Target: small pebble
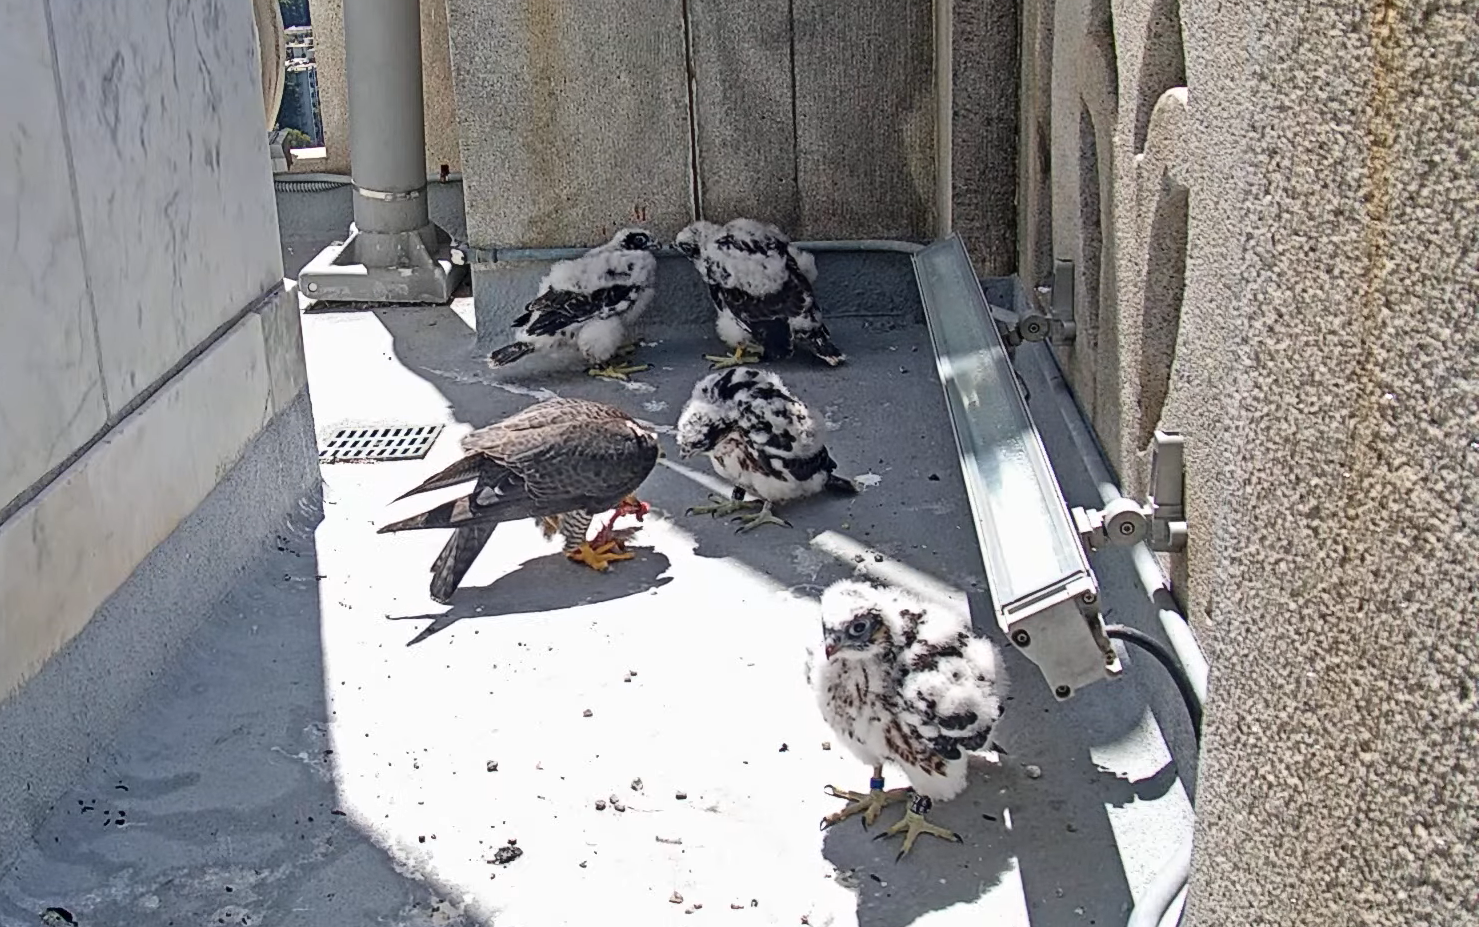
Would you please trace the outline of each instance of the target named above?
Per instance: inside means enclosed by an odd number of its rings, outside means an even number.
[[[622,802],[618,801],[612,804],[612,807],[618,812],[624,812],[626,809],[625,805]]]
[[[744,910],[744,905],[736,903],[731,903],[729,907],[733,910]]]
[[[631,677],[636,677],[639,673],[635,670],[629,670],[627,674]]]
[[[1036,779],[1041,777],[1042,771],[1040,767],[1036,765],[1027,765],[1024,769],[1026,776],[1031,779]]]
[[[1078,829],[1076,825],[1072,823],[1068,823],[1066,826],[1066,830],[1071,833],[1076,833]]]
[[[680,790],[675,793],[676,800],[686,800],[687,796],[686,792]]]
[[[593,711],[590,709],[585,709],[582,716],[588,718],[593,716]]]
[[[607,801],[599,799],[595,801],[595,809],[599,811],[605,810],[607,806]]]
[[[424,844],[426,841],[426,835],[418,835],[418,843]]]
[[[667,838],[659,835],[655,837],[656,842],[671,845],[682,845],[682,838]]]
[[[782,743],[780,747],[778,752],[784,753],[789,751],[788,744]]]
[[[497,849],[489,863],[499,865],[506,865],[516,860],[522,856],[524,852],[521,848],[512,845],[512,841],[510,841],[510,845]]]
[[[873,558],[875,562],[883,562],[885,558],[882,554],[874,554]]]
[[[681,894],[675,891],[671,895],[669,901],[674,904],[683,904],[683,898]]]
[[[690,907],[685,908],[684,913],[686,914],[690,914],[694,913],[694,909],[691,905]]]
[[[695,902],[692,906],[695,910],[702,909],[704,904]]]
[[[488,760],[486,764],[486,770],[489,772],[494,772],[498,771],[499,765],[496,760]]]
[[[639,777],[632,780],[630,784],[630,788],[635,791],[640,791],[643,787],[643,780]]]
[[[587,861],[583,861],[579,863],[579,867],[583,869],[588,867],[587,866]]]
[[[831,751],[831,742],[822,742],[821,747],[822,751]]]
[[[507,839],[507,844],[512,846],[517,844],[517,838],[511,838],[513,837]]]

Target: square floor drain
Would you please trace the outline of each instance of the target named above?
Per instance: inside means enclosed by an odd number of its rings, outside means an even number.
[[[388,425],[345,427],[335,431],[320,452],[321,462],[398,460],[419,459],[425,456],[443,428],[442,424],[428,425]]]

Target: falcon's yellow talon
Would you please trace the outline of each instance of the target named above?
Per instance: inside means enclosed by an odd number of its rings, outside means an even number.
[[[927,834],[956,843],[963,843],[963,838],[954,832],[927,821],[924,816],[931,806],[930,799],[916,795],[904,817],[886,830],[873,838],[877,840],[903,833],[905,837],[902,848],[896,858],[896,863],[909,853],[919,835]]]
[[[705,359],[711,361],[710,369],[718,369],[756,363],[763,359],[760,350],[749,345],[743,345],[735,348],[732,354],[722,355],[703,355]]]
[[[766,524],[772,524],[780,527],[791,528],[790,523],[773,514],[770,502],[765,501],[759,512],[752,515],[735,515],[732,520],[741,522],[740,528],[735,529],[737,533],[752,530]]]
[[[708,514],[715,518],[728,516],[738,512],[742,512],[761,504],[760,500],[741,500],[727,499],[711,494],[709,498],[715,503],[711,505],[693,506],[686,509],[684,514],[691,515]]]
[[[884,807],[907,799],[910,790],[906,788],[888,790],[874,789],[864,793],[838,789],[834,786],[829,785],[825,787],[829,795],[847,800],[850,803],[838,811],[827,815],[822,819],[821,828],[825,829],[859,813],[863,814],[862,823],[865,828],[871,826],[877,819]]]
[[[650,364],[635,365],[609,364],[602,367],[592,367],[586,371],[589,376],[626,381],[629,375],[650,369]]]
[[[608,570],[611,562],[633,559],[636,554],[620,550],[618,541],[612,540],[594,548],[589,542],[584,542],[577,548],[566,552],[567,559],[584,564],[600,572]]]

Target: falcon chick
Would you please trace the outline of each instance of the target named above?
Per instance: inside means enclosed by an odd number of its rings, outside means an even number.
[[[649,475],[661,455],[656,433],[612,405],[580,399],[557,398],[538,403],[462,438],[464,457],[397,498],[477,480],[470,493],[419,515],[381,527],[379,533],[428,528],[455,528],[454,533],[432,565],[431,597],[445,605],[499,523],[531,516],[562,534],[567,558],[604,572],[612,561],[632,558],[611,529],[622,514],[645,515],[649,507],[631,495]],[[594,515],[615,507],[614,515],[593,541],[587,541],[586,533]]]
[[[623,380],[649,366],[612,365],[608,362],[619,353],[632,353],[634,346],[626,343],[628,326],[643,313],[653,298],[657,261],[652,253],[658,246],[656,239],[642,228],[626,228],[606,243],[580,257],[555,263],[539,285],[538,293],[512,325],[517,340],[493,351],[487,360],[490,367],[506,366],[533,352],[568,351],[572,348],[592,364],[588,375]]]
[[[966,788],[967,753],[986,747],[1003,708],[1008,686],[1000,654],[991,643],[974,635],[967,616],[923,603],[900,590],[879,588],[851,579],[830,586],[821,598],[822,631],[821,662],[810,652],[806,672],[827,722],[857,758],[873,767],[869,792],[859,793],[827,787],[827,792],[850,803],[821,821],[824,829],[860,812],[866,828],[888,804],[910,799],[904,818],[874,839],[904,833],[901,860],[921,833],[961,842],[959,835],[924,820],[934,800],[953,799]],[[902,767],[912,789],[884,790],[883,766],[888,760]]]
[[[676,426],[678,447],[683,457],[704,452],[717,473],[736,486],[729,501],[714,496],[715,505],[689,508],[688,514],[730,515],[758,504],[744,499],[747,491],[759,497],[760,511],[752,516],[736,516],[742,532],[768,523],[788,527],[788,523],[772,514],[772,504],[804,498],[826,490],[840,494],[857,494],[857,484],[834,474],[837,465],[822,442],[812,412],[773,373],[750,367],[734,367],[710,374],[696,384]]]
[[[708,286],[718,313],[716,327],[720,338],[734,349],[733,355],[706,356],[716,368],[790,357],[797,344],[833,367],[845,361],[845,355],[834,345],[817,309],[813,286],[818,274],[813,256],[795,247],[784,233],[774,226],[751,219],[737,218],[723,226],[700,220],[683,229],[674,241],[677,248],[689,257]]]

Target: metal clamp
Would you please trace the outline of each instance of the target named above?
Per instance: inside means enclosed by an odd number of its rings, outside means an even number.
[[[1076,336],[1076,324],[1073,320],[1074,316],[1075,278],[1073,261],[1065,259],[1055,259],[1052,285],[1035,288],[1035,300],[1018,315],[1017,334],[1024,341],[1050,341],[1057,344],[1072,343]]]
[[[1179,434],[1157,430],[1154,435],[1150,481],[1150,494],[1145,504],[1123,497],[1100,509],[1072,508],[1072,514],[1076,529],[1090,549],[1133,546],[1143,541],[1154,551],[1177,552],[1185,549],[1188,530],[1184,505],[1184,438]]]

